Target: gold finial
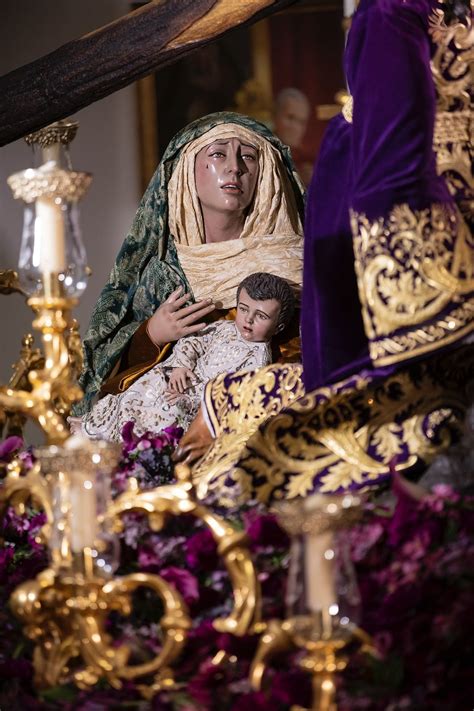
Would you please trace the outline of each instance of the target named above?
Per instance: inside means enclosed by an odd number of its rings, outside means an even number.
[[[59,143],[67,145],[72,142],[77,132],[78,126],[77,122],[65,119],[51,124],[25,136],[24,139],[28,145],[38,145],[43,148]]]

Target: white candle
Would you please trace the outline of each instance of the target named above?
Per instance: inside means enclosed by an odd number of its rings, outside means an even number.
[[[36,199],[35,240],[33,262],[42,273],[56,273],[65,272],[66,266],[65,233],[63,211],[60,204],[55,203],[53,199],[43,198]]]
[[[53,161],[55,164],[59,165],[60,161],[60,143],[55,143],[47,146],[43,147],[42,152],[42,156],[43,164]]]
[[[93,548],[98,535],[97,504],[97,500],[93,477],[89,474],[80,472],[73,472],[70,476],[70,515],[69,520],[71,535],[71,548],[73,552],[82,552],[85,547]]]
[[[305,567],[306,601],[309,611],[315,613],[319,612],[323,613],[323,620],[327,615],[329,610],[334,611],[333,606],[337,605],[337,597],[335,587],[335,564],[334,535],[330,530],[319,534],[306,536],[305,545]]]

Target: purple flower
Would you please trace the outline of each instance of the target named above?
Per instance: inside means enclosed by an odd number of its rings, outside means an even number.
[[[23,446],[23,438],[16,436],[11,436],[0,442],[0,461],[8,463],[13,457]]]
[[[4,547],[0,549],[0,584],[4,585],[7,584],[9,577],[9,569],[14,557],[14,551],[13,547]]]
[[[119,708],[128,701],[133,703],[133,701],[137,702],[140,697],[138,693],[130,682],[125,682],[121,689],[104,689],[106,690],[94,689],[80,692],[79,697],[68,708],[75,711],[107,711],[113,708]]]
[[[275,711],[275,703],[268,700],[263,692],[253,692],[241,695],[237,701],[231,706],[231,711],[249,711],[250,709],[253,711]]]
[[[259,640],[258,635],[246,635],[239,637],[228,633],[224,633],[219,636],[217,642],[218,648],[223,650],[231,656],[235,656],[240,660],[246,660],[250,663],[254,656]]]
[[[123,427],[121,433],[123,444],[123,453],[126,454],[130,451],[135,448],[137,440],[133,432],[135,424],[133,421],[128,421]]]
[[[198,569],[204,571],[213,571],[218,564],[217,547],[211,532],[207,529],[205,529],[196,533],[189,538],[185,544],[185,551],[186,561],[191,569]]]
[[[170,447],[175,448],[180,440],[184,432],[181,427],[173,426],[162,429],[158,434],[149,434],[150,440],[153,447],[158,450],[165,447]]]
[[[293,658],[291,667],[289,671],[278,671],[271,676],[270,689],[270,699],[273,703],[275,708],[275,703],[282,704],[285,708],[295,704],[307,707],[311,707],[311,676],[296,667],[296,660]]]
[[[387,530],[388,536],[388,540],[391,546],[396,547],[405,539],[410,537],[412,533],[418,529],[419,519],[419,503],[408,495],[404,490],[400,489],[397,493],[398,499],[392,518],[389,520]]]
[[[196,602],[199,597],[199,591],[198,582],[195,576],[183,569],[178,568],[174,566],[165,567],[160,572],[161,577],[173,586],[182,596],[185,602],[189,604]]]
[[[376,522],[360,526],[356,526],[349,530],[346,534],[351,550],[351,557],[354,562],[362,561],[367,556],[369,552],[380,540],[384,533],[384,528],[381,522]]]
[[[247,533],[254,546],[262,547],[271,546],[274,548],[288,548],[289,544],[289,539],[287,535],[278,524],[275,515],[267,514],[251,518],[247,528]]]
[[[215,697],[221,697],[221,709],[225,708],[226,685],[227,681],[226,670],[217,665],[214,665],[210,659],[207,659],[199,665],[198,672],[192,677],[188,683],[187,690],[191,697],[201,705],[204,710],[209,711],[213,708],[213,701]]]

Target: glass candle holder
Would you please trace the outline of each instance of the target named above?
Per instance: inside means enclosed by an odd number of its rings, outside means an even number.
[[[313,642],[332,639],[348,640],[360,618],[360,596],[347,542],[346,530],[359,516],[362,502],[361,497],[355,494],[331,495],[318,494],[304,499],[282,502],[274,505],[278,520],[291,537],[290,563],[286,597],[287,619],[291,620],[294,639],[299,646],[306,647]]]
[[[79,213],[77,203],[87,189],[91,181],[90,174],[66,170],[58,167],[54,161],[50,161],[37,169],[29,169],[10,176],[8,182],[16,199],[22,199],[24,203],[24,218],[19,260],[19,277],[21,285],[27,294],[31,296],[50,295],[45,293],[45,284],[54,280],[59,284],[63,296],[78,297],[87,286],[87,260],[79,226]]]
[[[119,550],[117,536],[110,530],[107,513],[111,498],[110,477],[118,463],[121,449],[118,444],[102,441],[92,441],[79,437],[71,437],[63,447],[53,446],[36,448],[35,454],[40,464],[43,475],[47,477],[50,486],[53,516],[49,546],[52,566],[60,574],[79,574],[87,578],[107,578],[112,576],[118,565]]]
[[[78,123],[63,119],[26,136],[25,141],[35,149],[40,147],[42,164],[39,168],[24,170],[9,177],[8,182],[15,199],[22,199],[25,205],[22,237],[19,260],[19,279],[24,291],[31,296],[64,297],[78,297],[86,287],[87,281],[86,255],[80,232],[77,204],[88,188],[92,178],[90,174],[72,170],[68,149],[77,132]]]

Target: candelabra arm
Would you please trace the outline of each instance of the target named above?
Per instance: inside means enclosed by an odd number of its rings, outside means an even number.
[[[64,672],[70,659],[78,655],[80,646],[79,637],[65,633],[70,617],[68,609],[64,603],[64,589],[60,589],[56,583],[56,575],[53,569],[48,568],[40,573],[34,580],[28,581],[17,587],[10,598],[10,604],[13,614],[25,625],[24,634],[36,643],[33,657],[34,675],[34,683],[40,688],[50,687],[67,680]]]
[[[7,466],[7,474],[0,489],[0,520],[7,506],[12,505],[19,514],[24,513],[26,504],[29,500],[35,505],[39,505],[46,515],[46,523],[41,530],[41,537],[48,539],[50,534],[53,517],[51,493],[47,479],[41,475],[39,465],[35,464],[26,475],[21,476],[21,463],[16,459]]]
[[[268,662],[275,654],[290,650],[295,646],[288,628],[288,623],[270,619],[261,637],[250,669],[249,678],[251,686],[255,691],[260,691],[262,686],[263,679],[267,666]]]
[[[116,499],[109,508],[108,514],[118,532],[124,528],[120,518],[123,513],[133,510],[140,510],[148,515],[151,528],[156,531],[161,530],[168,517],[187,513],[204,522],[211,532],[217,546],[218,553],[223,559],[233,587],[234,607],[229,617],[214,620],[214,626],[218,631],[231,633],[238,636],[246,635],[261,618],[261,592],[256,570],[247,545],[248,540],[245,533],[237,531],[209,509],[195,500],[193,487],[189,480],[179,472],[178,483],[163,486],[150,490],[138,492],[133,482],[128,490]]]
[[[82,397],[82,391],[76,383],[71,367],[66,331],[70,328],[69,311],[76,302],[73,298],[47,296],[30,298],[27,303],[38,313],[32,325],[41,332],[44,357],[44,369],[30,371],[28,378],[32,387],[31,391],[19,390],[12,388],[0,388],[0,406],[7,411],[19,412],[37,421],[47,436],[48,444],[62,444],[69,436],[70,432],[65,418],[59,409],[67,415],[72,403]],[[62,407],[57,407],[60,401]]]
[[[121,688],[123,681],[148,676],[158,672],[162,682],[165,675],[168,687],[174,682],[167,666],[177,658],[185,642],[191,623],[186,606],[178,592],[157,576],[145,573],[138,573],[105,582],[98,578],[81,579],[59,574],[48,568],[33,580],[20,585],[13,593],[11,603],[13,612],[25,625],[25,634],[36,643],[34,660],[35,682],[40,688],[68,682],[71,676],[79,688],[90,688],[103,677],[115,688]],[[131,595],[139,587],[150,587],[162,600],[165,610],[160,624],[164,632],[164,642],[160,653],[148,662],[129,666],[130,648],[126,645],[116,646],[106,630],[108,616],[113,609],[123,614],[130,614],[132,608]]]
[[[124,577],[115,579],[105,584],[102,591],[106,600],[109,597],[121,601],[125,598],[130,606],[130,596],[138,587],[147,587],[153,590],[163,601],[165,612],[159,623],[164,634],[163,646],[160,653],[152,660],[146,663],[131,666],[121,665],[120,670],[120,678],[129,680],[150,675],[163,669],[167,669],[167,665],[172,664],[180,654],[186,640],[188,631],[191,627],[191,622],[186,605],[177,591],[159,576],[145,573],[135,573]],[[89,629],[87,637],[92,638]]]

